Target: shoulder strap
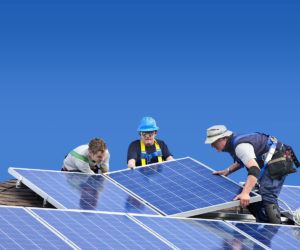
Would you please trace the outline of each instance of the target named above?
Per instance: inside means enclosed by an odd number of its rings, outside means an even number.
[[[145,166],[146,165],[146,161],[145,157],[142,156],[146,154],[145,145],[142,140],[140,140],[141,154],[141,162],[142,166]]]
[[[157,141],[155,139],[155,144],[156,152],[159,152],[160,150],[160,155],[156,156],[158,157],[158,162],[162,162],[162,155],[160,147]]]

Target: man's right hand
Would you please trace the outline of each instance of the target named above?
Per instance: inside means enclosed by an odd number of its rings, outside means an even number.
[[[219,175],[228,176],[230,172],[229,172],[228,168],[223,170],[218,171],[214,171],[213,174],[215,175]]]
[[[128,165],[127,165],[129,169],[134,169],[136,167],[136,163],[135,159],[131,159],[128,161]]]

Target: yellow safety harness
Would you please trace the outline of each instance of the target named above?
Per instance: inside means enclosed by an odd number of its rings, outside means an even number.
[[[158,162],[162,162],[162,152],[159,145],[155,139],[154,142],[156,150],[157,151],[150,154],[149,155],[146,151],[144,142],[141,139],[140,143],[141,149],[141,160],[142,166],[146,166],[145,165],[150,163],[152,158],[155,157],[159,158],[158,159]]]

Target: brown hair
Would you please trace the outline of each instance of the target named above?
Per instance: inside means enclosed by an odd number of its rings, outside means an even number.
[[[103,139],[99,138],[96,138],[92,139],[89,143],[89,149],[92,154],[95,154],[99,152],[100,150],[100,152],[104,152],[107,148],[106,144]]]

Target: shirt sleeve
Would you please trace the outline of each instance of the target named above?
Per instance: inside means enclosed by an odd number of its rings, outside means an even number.
[[[246,166],[249,161],[253,159],[256,159],[256,157],[253,146],[249,143],[242,143],[238,145],[235,150],[236,155],[242,162],[245,166]]]
[[[169,150],[167,144],[166,146],[165,142],[162,141],[161,149],[162,151],[163,158],[166,159],[170,156],[173,156]]]
[[[136,160],[137,162],[138,154],[137,149],[137,145],[136,141],[134,142],[133,142],[129,145],[127,155],[127,164],[129,160],[132,159]]]
[[[94,173],[91,169],[89,165],[89,163],[83,161],[72,156],[70,156],[72,159],[72,163],[70,165],[71,168],[75,170],[79,170],[81,172],[85,173],[94,174]]]

